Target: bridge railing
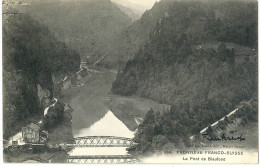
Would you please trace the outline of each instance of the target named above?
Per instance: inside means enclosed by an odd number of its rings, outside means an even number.
[[[133,142],[132,139],[128,138],[121,137],[109,136],[88,136],[86,137],[79,137],[74,139],[75,143],[71,144],[69,144],[65,143],[65,146],[78,147],[129,147],[134,145],[137,144]]]

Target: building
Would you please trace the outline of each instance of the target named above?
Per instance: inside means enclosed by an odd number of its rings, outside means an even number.
[[[22,128],[22,136],[24,141],[28,143],[39,143],[40,137],[40,127],[37,125],[33,123],[31,123],[31,124],[27,126]]]

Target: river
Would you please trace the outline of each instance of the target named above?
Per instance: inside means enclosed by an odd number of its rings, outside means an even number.
[[[74,137],[95,136],[109,136],[124,137],[131,138],[134,136],[134,132],[130,131],[124,124],[122,121],[121,121],[109,110],[102,118],[89,127],[88,127],[81,129],[74,129],[73,133]],[[88,147],[78,148],[76,147],[75,149],[69,152],[69,155],[77,156],[80,155],[127,155],[127,152],[125,147]]]
[[[77,130],[74,129],[74,137],[94,136],[114,136],[132,138],[134,135],[134,133],[127,128],[122,121],[121,121],[109,110],[102,118],[89,127]]]
[[[87,76],[80,81],[86,86],[75,88],[69,88],[68,90],[64,90],[65,100],[73,109],[72,118],[72,130],[74,138],[78,137],[93,136],[114,136],[119,137],[134,138],[134,132],[128,129],[126,125],[119,119],[115,115],[105,104],[112,85],[113,80],[116,78],[116,74],[108,71],[103,71],[105,72],[95,73],[89,72]],[[77,147],[68,153],[70,156],[82,155],[127,155],[126,147],[89,147],[77,148]]]
[[[133,138],[135,129],[142,120],[145,114],[151,107],[159,110],[165,107],[167,105],[162,105],[150,100],[133,97],[124,97],[113,95],[111,93],[112,82],[116,79],[116,72],[112,70],[107,70],[105,69],[101,70],[95,69],[88,70],[88,74],[80,79],[81,86],[72,86],[62,90],[62,95],[59,100],[63,101],[73,109],[72,116],[72,125],[71,129],[74,138],[92,136],[113,136],[118,137]],[[71,156],[80,156],[111,155],[115,156],[120,155],[128,155],[125,147],[83,147],[81,148],[77,147],[67,153]],[[58,153],[51,159],[55,162],[66,162],[65,155],[62,153]],[[21,138],[22,134],[21,132],[13,137],[14,140]],[[48,106],[45,111],[46,115]],[[58,133],[62,136],[64,134]],[[11,144],[11,139],[9,143]]]

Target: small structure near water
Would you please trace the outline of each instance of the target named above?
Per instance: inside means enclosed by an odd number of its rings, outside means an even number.
[[[46,142],[46,141],[48,137],[48,132],[43,130],[44,131],[40,131],[40,127],[37,125],[33,123],[31,123],[31,124],[27,126],[22,128],[22,134],[23,140],[27,143],[42,143]]]
[[[22,134],[23,140],[27,142],[28,143],[39,143],[40,137],[40,127],[37,125],[33,123],[31,123],[31,124],[27,126],[22,128]]]

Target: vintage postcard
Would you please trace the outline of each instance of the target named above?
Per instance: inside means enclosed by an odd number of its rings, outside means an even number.
[[[2,33],[3,119],[2,126],[3,138],[3,163],[36,163],[109,164],[113,163],[132,164],[258,164],[258,32],[258,0],[252,0],[2,0]]]

